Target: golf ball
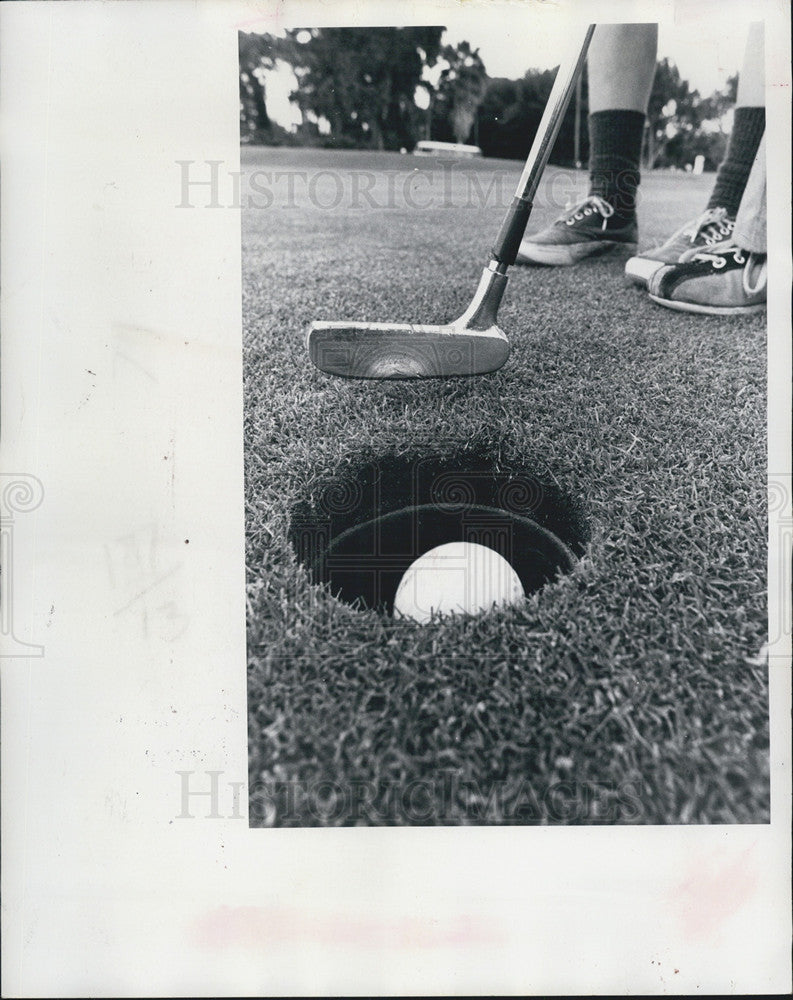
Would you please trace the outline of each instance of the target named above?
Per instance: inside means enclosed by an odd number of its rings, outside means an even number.
[[[394,601],[394,616],[425,624],[435,616],[458,614],[473,615],[490,610],[494,607],[517,603],[525,597],[519,577],[509,562],[494,550],[477,543],[463,542],[451,542],[436,547],[423,554],[412,563],[401,579]]]

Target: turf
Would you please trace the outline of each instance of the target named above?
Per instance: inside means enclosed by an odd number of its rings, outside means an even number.
[[[622,259],[604,258],[570,269],[513,269],[499,317],[512,342],[512,357],[498,374],[467,380],[389,383],[338,380],[310,367],[302,338],[314,318],[443,323],[468,304],[521,165],[492,161],[458,163],[451,171],[410,156],[244,148],[243,275],[250,781],[250,823],[255,826],[518,823],[743,823],[769,820],[767,664],[761,652],[766,634],[765,318],[691,316],[662,309],[622,281]],[[370,463],[473,454],[490,454],[495,468],[527,470],[581,510],[587,540],[575,569],[530,597],[524,606],[483,617],[399,628],[384,614],[349,607],[312,582],[288,542],[292,513],[317,508],[329,483],[348,480]],[[643,178],[640,211],[643,245],[658,241],[704,206],[714,176],[655,174]],[[550,222],[583,175],[548,168],[529,227]]]

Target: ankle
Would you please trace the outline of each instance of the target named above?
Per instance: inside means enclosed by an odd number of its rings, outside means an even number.
[[[625,223],[635,219],[637,190],[640,180],[640,161],[645,115],[635,110],[614,109],[591,113],[589,117],[590,149],[589,169],[590,183],[590,194],[602,197],[614,210],[614,222]]]
[[[736,215],[765,130],[765,107],[756,107],[742,106],[735,109],[734,123],[725,158],[719,168],[713,190],[707,208],[725,207],[732,218]]]
[[[590,174],[590,182],[589,195],[601,198],[609,205],[613,213],[610,219],[612,225],[629,223],[636,219],[637,188],[639,181],[638,171],[622,169]]]

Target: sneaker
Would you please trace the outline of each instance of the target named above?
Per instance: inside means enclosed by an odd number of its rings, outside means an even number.
[[[728,241],[704,251],[698,252],[675,264],[661,266],[651,277],[648,288],[649,297],[653,302],[677,310],[715,315],[735,315],[756,313],[765,309],[767,293],[767,258],[765,254],[757,254],[745,251]]]
[[[732,235],[735,221],[724,208],[712,208],[704,211],[701,215],[687,223],[670,237],[661,245],[629,259],[625,266],[626,277],[635,284],[646,288],[651,277],[661,266],[678,262],[684,254],[694,253],[723,242]]]
[[[587,257],[604,254],[616,248],[635,245],[638,237],[638,230],[635,216],[630,222],[614,219],[614,208],[600,196],[591,195],[568,210],[549,227],[522,241],[515,263],[565,266],[572,265]]]

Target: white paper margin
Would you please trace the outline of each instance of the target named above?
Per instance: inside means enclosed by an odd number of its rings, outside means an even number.
[[[246,782],[246,710],[243,563],[240,219],[230,210],[178,210],[178,160],[218,160],[238,170],[237,28],[268,30],[291,23],[394,23],[394,3],[90,2],[3,4],[0,11],[2,83],[3,471],[37,477],[44,494],[40,507],[14,522],[13,611],[18,640],[44,645],[43,657],[6,659],[2,665],[3,994],[27,996],[524,993],[760,993],[789,991],[790,706],[789,635],[771,649],[773,824],[729,827],[248,830],[244,787],[239,818],[232,818],[234,782]],[[785,2],[492,3],[476,2],[486,17],[519,8],[541,19],[658,20],[705,32],[711,18],[767,19],[770,283],[770,473],[790,489],[790,15]],[[225,819],[180,821],[180,770],[218,773]],[[773,544],[789,528],[789,506],[770,523],[772,623],[781,621],[784,571]],[[400,3],[399,23],[441,23],[455,3]]]

